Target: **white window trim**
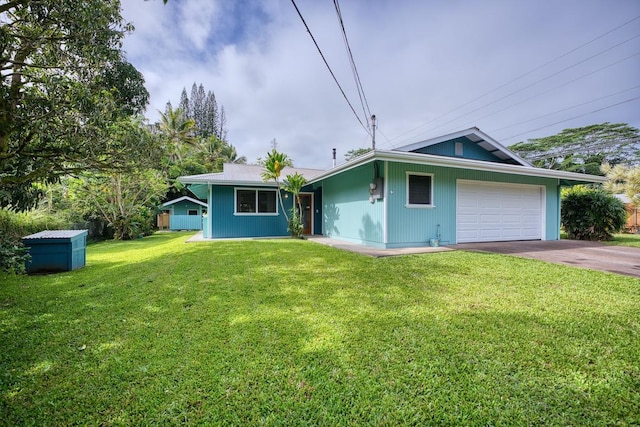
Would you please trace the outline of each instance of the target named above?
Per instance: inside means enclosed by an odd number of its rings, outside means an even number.
[[[234,216],[279,216],[279,211],[277,189],[259,188],[254,188],[234,187]],[[258,204],[258,191],[271,191],[276,193],[276,204],[275,202],[276,211],[275,213],[255,212],[237,212],[237,192],[240,191],[254,191],[256,200],[255,201],[257,210]]]
[[[405,207],[408,208],[428,209],[435,208],[434,201],[434,173],[424,173],[418,172],[406,171],[406,175],[405,184],[406,187],[405,202],[406,200]],[[431,200],[431,204],[409,204],[409,175],[426,176],[431,177],[431,186],[430,190]]]

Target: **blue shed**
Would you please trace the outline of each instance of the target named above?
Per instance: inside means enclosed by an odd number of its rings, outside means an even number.
[[[55,272],[65,271],[69,271],[83,267],[86,262],[86,242],[88,230],[48,230],[26,236],[22,240],[24,245],[28,247],[31,260],[26,262],[26,267],[27,273]]]
[[[207,205],[206,203],[187,196],[178,198],[165,202],[162,206],[163,213],[158,216],[158,227],[161,229],[167,226],[171,230],[175,231],[182,230],[202,230],[203,223],[202,219],[207,210]]]

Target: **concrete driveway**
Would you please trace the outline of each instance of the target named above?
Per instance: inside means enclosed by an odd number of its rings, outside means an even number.
[[[526,241],[479,243],[467,243],[448,246],[451,248],[460,250],[479,251],[513,255],[590,269],[610,272],[640,278],[640,248],[617,246],[610,246],[595,242],[568,240],[558,241]]]

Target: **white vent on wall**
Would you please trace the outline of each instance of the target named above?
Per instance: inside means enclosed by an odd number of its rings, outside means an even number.
[[[463,143],[461,142],[456,142],[455,145],[455,155],[458,156],[463,156]]]

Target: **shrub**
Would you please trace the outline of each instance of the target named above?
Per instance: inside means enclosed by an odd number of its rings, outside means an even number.
[[[295,207],[291,209],[291,215],[288,222],[288,229],[292,237],[298,238],[302,238],[302,234],[304,227],[301,216],[298,211],[299,210]]]
[[[0,271],[23,273],[25,270],[25,261],[31,257],[27,252],[27,248],[22,244],[21,238],[27,235],[49,229],[61,229],[66,228],[66,223],[58,218],[38,211],[24,212],[19,213],[4,208],[0,210]]]
[[[588,188],[583,186],[576,186],[562,191],[561,217],[561,223],[570,239],[587,240],[611,240],[614,233],[619,232],[625,224],[626,218],[626,211],[622,202],[610,194],[602,190]]]

